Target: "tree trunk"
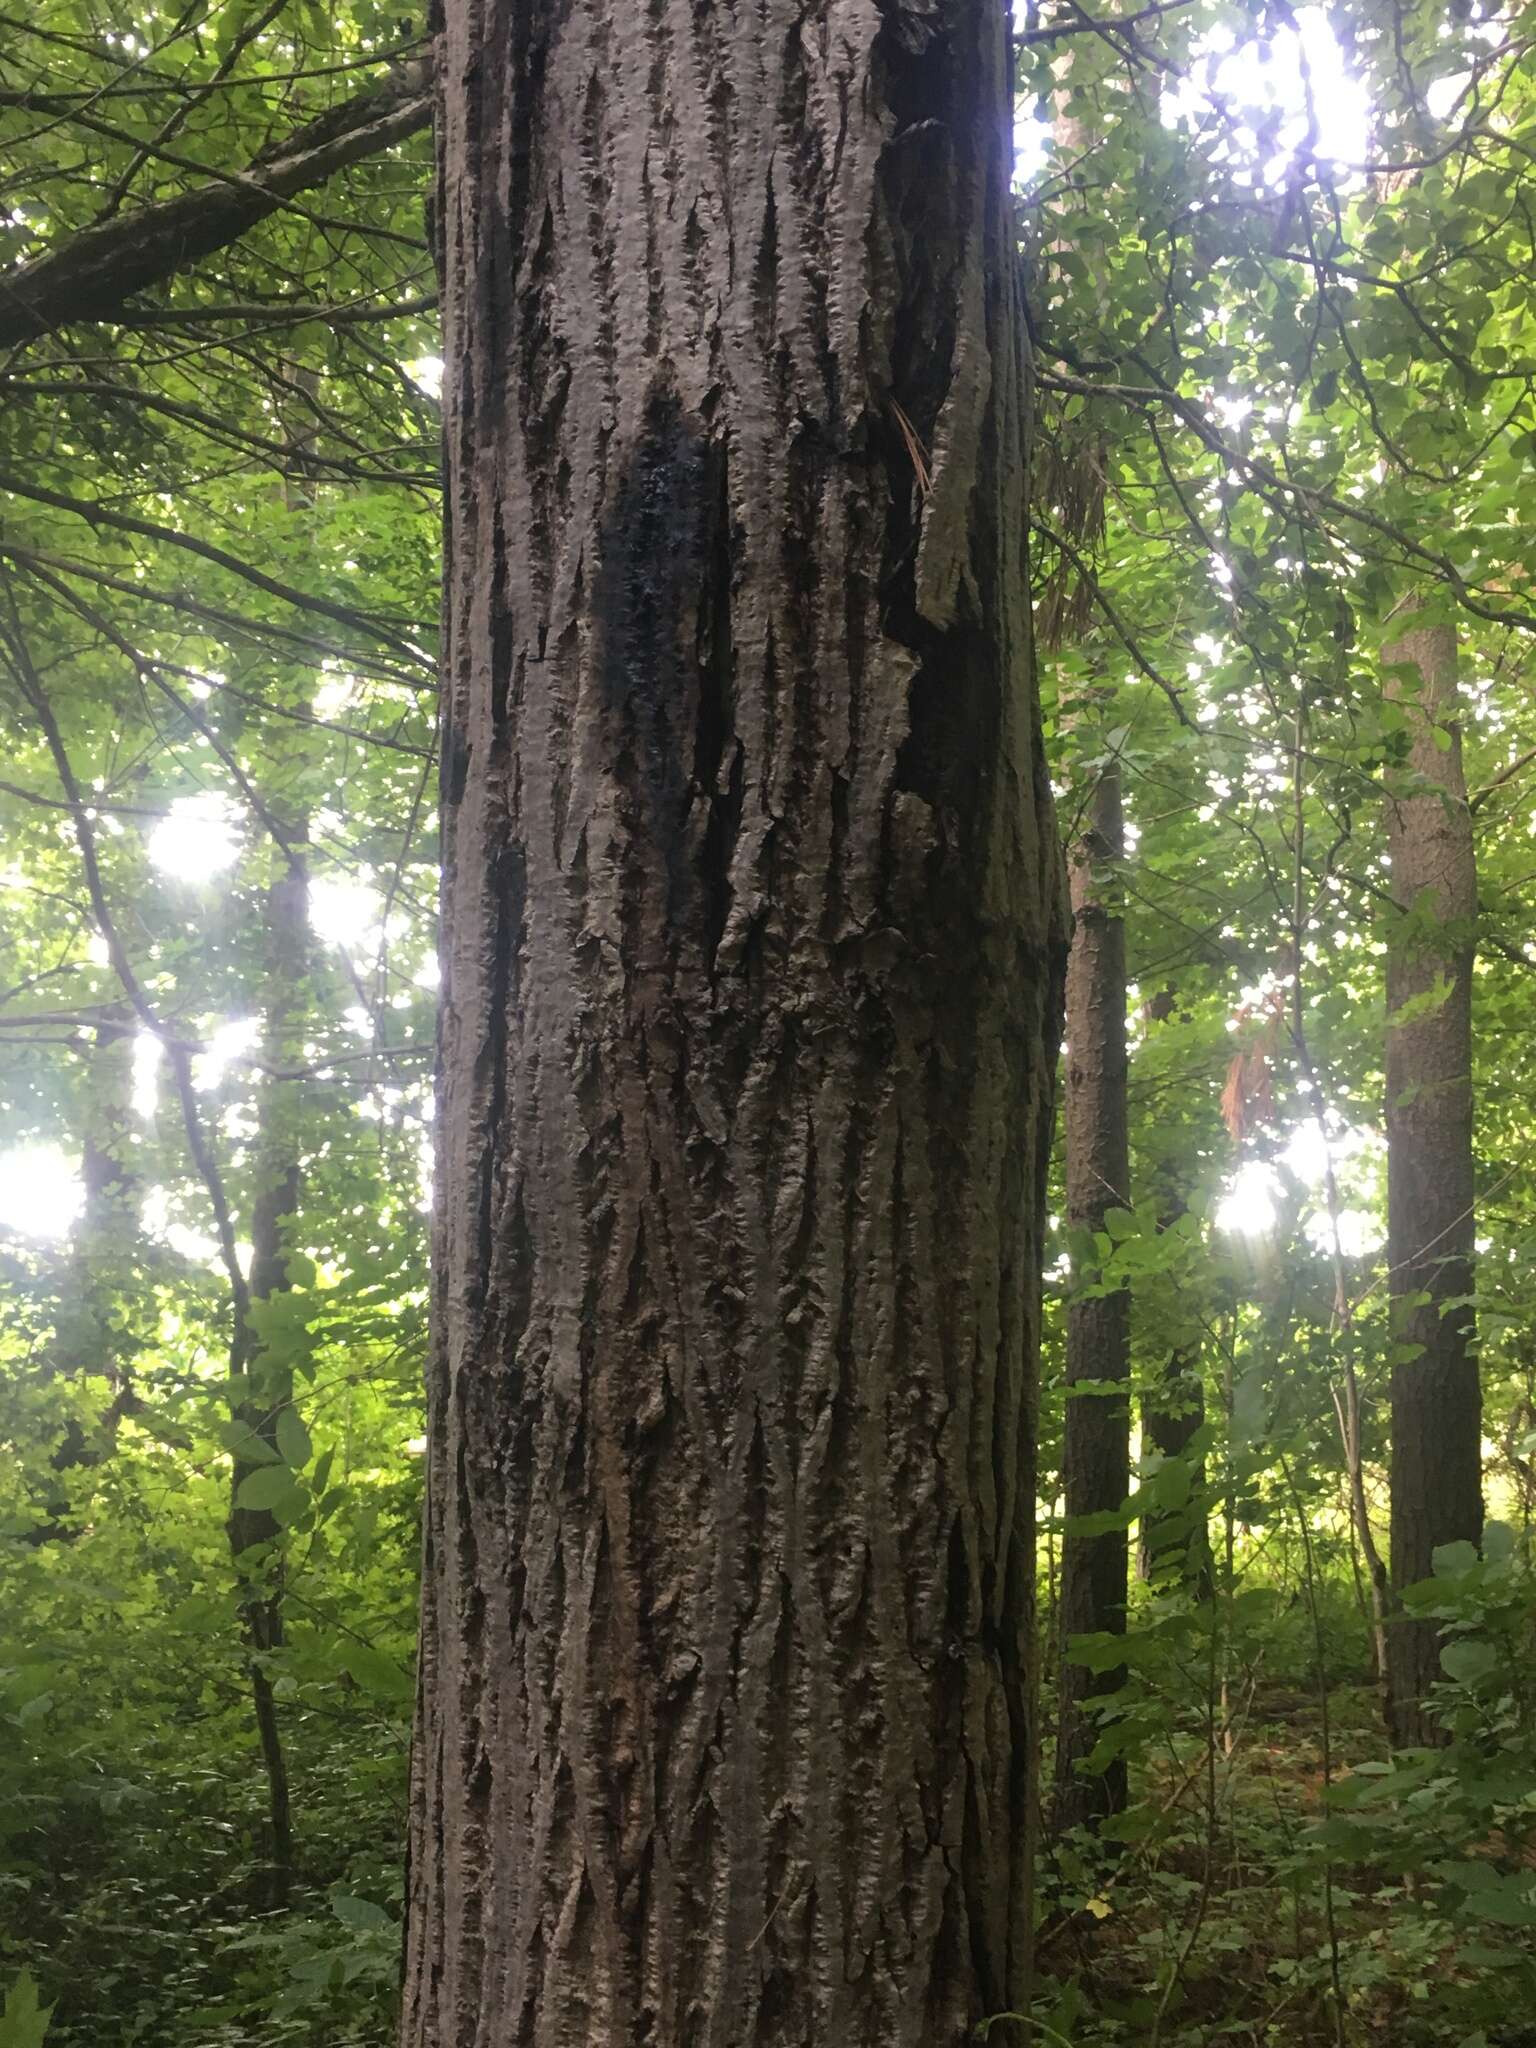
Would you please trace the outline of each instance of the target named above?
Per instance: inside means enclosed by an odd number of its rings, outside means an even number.
[[[141,1257],[139,1208],[142,1188],[134,1160],[135,1124],[133,1105],[135,1032],[132,1012],[125,1006],[103,1015],[96,1028],[88,1065],[81,1165],[82,1209],[75,1237],[76,1307],[85,1321],[78,1364],[86,1370],[102,1373],[116,1382],[123,1340],[110,1329],[111,1312],[126,1280],[136,1274]]]
[[[1148,1509],[1139,1519],[1139,1574],[1144,1581],[1163,1580],[1181,1584],[1198,1599],[1209,1599],[1212,1589],[1212,1561],[1205,1497],[1206,1471],[1202,1458],[1191,1475],[1191,1505],[1177,1510]],[[1143,1445],[1166,1463],[1187,1457],[1192,1442],[1205,1425],[1205,1397],[1198,1347],[1170,1350],[1159,1378],[1144,1394],[1141,1413]]]
[[[1034,1362],[1062,923],[1054,832],[1033,687],[1024,553],[1023,347],[1011,202],[1009,75],[1001,0],[726,9],[614,0],[451,2],[439,50],[447,479],[444,993],[421,1700],[415,1749],[403,2038],[410,2048],[959,2047],[979,2019],[1023,2001],[1030,1912]]]
[[[1476,914],[1475,857],[1457,719],[1456,641],[1450,626],[1415,626],[1384,652],[1388,665],[1409,665],[1411,676],[1388,678],[1388,696],[1404,705],[1412,747],[1387,811],[1392,889],[1407,922],[1393,934],[1387,972],[1386,1106],[1390,1267],[1394,1344],[1414,1351],[1393,1364],[1390,1544],[1393,1591],[1430,1578],[1435,1548],[1460,1539],[1479,1544],[1482,1530],[1480,1396],[1472,1311],[1462,1303],[1471,1290],[1475,1231],[1471,1069],[1471,996]],[[1436,1626],[1398,1616],[1388,1642],[1388,1714],[1395,1741],[1420,1745],[1440,1738],[1422,1703],[1439,1670]]]
[[[272,1905],[286,1904],[292,1879],[293,1849],[290,1783],[274,1684],[273,1659],[285,1644],[283,1525],[270,1508],[241,1505],[240,1492],[245,1480],[288,1452],[282,1418],[293,1406],[294,1378],[290,1360],[265,1348],[259,1324],[261,1306],[290,1286],[287,1235],[301,1195],[299,1082],[266,1077],[261,1086],[251,1221],[250,1300],[255,1316],[239,1316],[230,1361],[236,1390],[231,1412],[270,1454],[234,1458],[228,1537],[242,1588],[242,1620],[248,1652],[253,1715],[268,1788],[267,1897]],[[280,871],[267,891],[267,1003],[263,1036],[264,1063],[280,1071],[298,1064],[309,956],[307,872],[301,852],[303,827],[293,825]]]
[[[1207,1421],[1203,1363],[1206,1333],[1200,1310],[1180,1281],[1174,1281],[1172,1294],[1160,1303],[1159,1340],[1165,1347],[1161,1370],[1142,1392],[1142,1449],[1165,1463],[1184,1459]],[[1189,1500],[1179,1509],[1155,1505],[1146,1491],[1139,1500],[1137,1570],[1142,1582],[1167,1582],[1171,1574],[1196,1600],[1209,1599],[1214,1589],[1206,1463],[1200,1456],[1191,1469]],[[1161,1158],[1154,1158],[1149,1175],[1157,1190],[1159,1230],[1172,1232],[1186,1213],[1187,1134],[1172,1127],[1155,1133]],[[1178,1006],[1174,989],[1166,986],[1148,998],[1141,1009],[1145,1023],[1166,1024]]]
[[[1079,1635],[1124,1632],[1128,1584],[1128,1537],[1124,1526],[1098,1533],[1077,1533],[1075,1520],[1121,1509],[1129,1493],[1130,1296],[1121,1289],[1106,1295],[1073,1297],[1067,1310],[1065,1424],[1063,1470],[1067,1526],[1063,1541],[1060,1604],[1061,1658],[1055,1794],[1055,1827],[1095,1823],[1125,1807],[1125,1764],[1118,1759],[1094,1775],[1081,1769],[1099,1734],[1089,1702],[1122,1685],[1123,1669],[1094,1672],[1072,1658],[1071,1640]],[[1074,1233],[1101,1231],[1107,1209],[1129,1207],[1125,927],[1116,903],[1115,865],[1125,858],[1120,772],[1112,765],[1100,773],[1083,834],[1072,849],[1069,869],[1074,926],[1066,985],[1066,1189],[1068,1225]],[[1090,1267],[1080,1267],[1078,1281],[1095,1277]]]
[[[132,1013],[106,1012],[97,1024],[86,1057],[81,1138],[81,1209],[65,1269],[49,1372],[68,1382],[102,1382],[107,1397],[93,1414],[71,1413],[50,1456],[45,1518],[27,1537],[34,1546],[70,1538],[79,1526],[70,1521],[79,1475],[104,1465],[115,1451],[121,1423],[142,1406],[133,1379],[134,1359],[142,1347],[140,1210],[141,1186],[134,1162]]]

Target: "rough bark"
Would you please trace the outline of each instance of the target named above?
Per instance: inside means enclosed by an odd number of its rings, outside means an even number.
[[[1390,1548],[1393,1591],[1430,1578],[1435,1548],[1459,1540],[1480,1543],[1482,1530],[1480,1393],[1471,1308],[1458,1305],[1471,1291],[1475,1232],[1471,1019],[1476,907],[1475,857],[1457,717],[1457,650],[1452,627],[1420,625],[1385,650],[1386,663],[1410,672],[1388,677],[1387,691],[1407,712],[1411,742],[1404,773],[1389,796],[1387,818],[1393,896],[1408,920],[1393,936],[1387,967],[1386,1107],[1390,1267],[1394,1344],[1414,1351],[1393,1365]],[[1397,1742],[1419,1744],[1439,1739],[1422,1700],[1439,1673],[1437,1628],[1397,1616],[1388,1638],[1388,1715]],[[1422,997],[1429,1006],[1404,1010]]]
[[[1095,1823],[1125,1806],[1127,1773],[1121,1760],[1091,1774],[1082,1768],[1099,1735],[1090,1702],[1122,1684],[1122,1669],[1093,1672],[1071,1656],[1074,1636],[1123,1632],[1128,1588],[1128,1539],[1125,1527],[1084,1534],[1073,1526],[1078,1519],[1120,1510],[1129,1493],[1130,1296],[1119,1290],[1103,1295],[1075,1294],[1067,1309],[1063,1477],[1067,1528],[1063,1539],[1059,1618],[1061,1641],[1054,1815],[1056,1828]],[[1116,903],[1115,865],[1125,858],[1120,775],[1112,766],[1099,775],[1081,837],[1071,849],[1069,868],[1074,925],[1066,984],[1066,1193],[1068,1226],[1074,1232],[1100,1232],[1108,1209],[1129,1207],[1125,927]]]
[[[291,1787],[274,1683],[274,1659],[285,1643],[283,1526],[271,1509],[240,1505],[240,1489],[247,1478],[283,1455],[282,1418],[294,1403],[292,1362],[264,1346],[260,1323],[261,1307],[291,1286],[288,1235],[301,1198],[299,1083],[269,1078],[262,1085],[251,1218],[250,1313],[239,1314],[230,1362],[237,1392],[231,1413],[270,1454],[234,1457],[228,1535],[242,1590],[241,1618],[247,1647],[253,1715],[268,1791],[267,1895],[273,1906],[287,1902],[293,1867]],[[267,891],[266,1008],[263,1036],[265,1065],[280,1071],[297,1067],[309,960],[308,887],[300,823],[293,821],[281,870]]]
[[[71,323],[111,321],[135,295],[165,282],[231,244],[299,194],[323,184],[350,165],[391,147],[429,125],[433,103],[430,79],[422,66],[407,66],[374,89],[326,113],[262,153],[244,169],[200,184],[172,199],[120,214],[71,236],[62,246],[11,272],[0,285],[0,349],[15,348]]]
[[[1022,336],[1015,259],[1005,10],[998,0],[699,8],[690,0],[452,0],[439,50],[447,500],[443,1037],[421,1701],[415,1747],[403,2040],[412,2048],[954,2047],[1026,1990],[1032,1745],[1033,1437],[1040,1231],[1064,919],[1027,637]]]

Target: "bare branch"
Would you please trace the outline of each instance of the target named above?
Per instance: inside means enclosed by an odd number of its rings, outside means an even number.
[[[230,1287],[238,1328],[249,1313],[249,1292],[238,1254],[233,1219],[222,1177],[196,1099],[188,1054],[161,1022],[127,952],[108,903],[89,806],[79,784],[49,698],[26,644],[11,588],[6,588],[11,623],[0,626],[0,639],[9,651],[14,679],[37,718],[67,800],[95,922],[112,967],[140,1022],[165,1047],[182,1111],[189,1151],[213,1210],[221,1258]]]
[[[388,646],[409,659],[420,660],[419,651],[399,632],[364,613],[285,584],[221,548],[183,531],[109,509],[98,501],[77,499],[0,471],[0,491],[76,515],[94,527],[99,526],[183,549],[295,608],[327,617]]]
[[[325,113],[255,159],[243,173],[213,178],[170,200],[95,225],[0,281],[0,347],[14,347],[76,321],[111,321],[129,298],[169,279],[238,239],[300,192],[320,186],[346,167],[391,147],[430,125],[433,102],[428,66],[419,63],[404,67],[383,85]]]

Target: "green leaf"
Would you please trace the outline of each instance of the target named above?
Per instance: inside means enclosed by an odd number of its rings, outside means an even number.
[[[308,1497],[307,1490],[297,1484],[286,1466],[271,1466],[252,1473],[243,1481],[236,1495],[236,1507],[247,1510],[271,1512],[281,1520],[291,1520],[301,1509]]]
[[[276,1428],[277,1447],[286,1465],[293,1470],[299,1470],[309,1463],[313,1450],[311,1437],[297,1409],[288,1404],[279,1412]]]
[[[361,1689],[381,1699],[397,1702],[409,1701],[414,1695],[414,1685],[410,1676],[391,1658],[371,1645],[347,1641],[339,1648],[341,1666]]]
[[[1437,1013],[1441,1010],[1454,992],[1453,984],[1449,977],[1441,976],[1430,988],[1404,1000],[1390,1015],[1387,1021],[1389,1029],[1398,1029]]]
[[[1063,1524],[1064,1535],[1076,1539],[1089,1539],[1126,1529],[1135,1517],[1134,1509],[1098,1511],[1066,1518]]]
[[[1114,1670],[1126,1661],[1128,1646],[1126,1638],[1118,1634],[1104,1631],[1071,1636],[1066,1643],[1064,1653],[1068,1661],[1097,1673]]]
[[[1447,1578],[1458,1577],[1475,1568],[1479,1561],[1476,1547],[1470,1541],[1460,1540],[1449,1544],[1436,1547],[1432,1554],[1432,1568],[1436,1578]]]
[[[1517,1879],[1507,1880],[1501,1888],[1480,1888],[1467,1894],[1462,1909],[1468,1916],[1506,1926],[1524,1928],[1536,1927],[1536,1900],[1530,1896],[1531,1880],[1527,1875]]]
[[[1438,1861],[1429,1866],[1430,1874],[1442,1882],[1453,1885],[1464,1892],[1498,1890],[1504,1882],[1502,1875],[1492,1863],[1477,1859]]]
[[[1447,1676],[1461,1684],[1474,1685],[1497,1668],[1500,1661],[1497,1651],[1489,1643],[1468,1639],[1448,1643],[1441,1650],[1440,1663]]]
[[[45,2039],[53,2006],[40,2006],[36,1984],[29,1971],[24,1969],[8,1990],[3,2011],[0,2015],[0,2048],[40,2048]]]
[[[1490,1520],[1485,1525],[1483,1533],[1483,1556],[1491,1563],[1502,1563],[1513,1556],[1516,1544],[1515,1532],[1510,1525],[1498,1520]]]
[[[393,1933],[397,1925],[386,1910],[373,1902],[334,1892],[330,1898],[331,1912],[341,1924],[355,1931],[370,1933]]]
[[[231,1420],[220,1423],[217,1432],[220,1441],[240,1463],[250,1465],[271,1465],[281,1463],[280,1454],[246,1422]]]

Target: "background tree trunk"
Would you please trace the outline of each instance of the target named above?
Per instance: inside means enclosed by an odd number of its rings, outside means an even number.
[[[94,1413],[71,1414],[49,1459],[50,1483],[42,1520],[28,1538],[34,1545],[67,1539],[76,1533],[70,1517],[79,1476],[103,1465],[115,1450],[122,1421],[140,1408],[132,1367],[144,1340],[136,1282],[143,1257],[140,1229],[141,1186],[134,1159],[133,1064],[134,1036],[131,1010],[103,1012],[89,1043],[81,1095],[81,1208],[63,1278],[50,1373],[72,1383],[99,1383],[106,1396]]]
[[[1079,1769],[1096,1743],[1098,1728],[1087,1703],[1122,1684],[1124,1671],[1092,1672],[1071,1657],[1071,1638],[1089,1633],[1123,1633],[1128,1589],[1128,1536],[1124,1526],[1094,1534],[1075,1533],[1073,1520],[1122,1508],[1129,1491],[1130,1296],[1122,1289],[1108,1295],[1072,1298],[1067,1309],[1065,1425],[1063,1467],[1067,1527],[1063,1542],[1059,1615],[1061,1639],[1055,1802],[1056,1828],[1094,1822],[1124,1808],[1127,1786],[1123,1761],[1090,1776]],[[1081,836],[1071,850],[1069,868],[1074,925],[1066,986],[1066,1184],[1068,1224],[1073,1231],[1100,1231],[1107,1209],[1129,1207],[1125,935],[1114,870],[1126,853],[1120,774],[1112,764],[1100,774]]]
[[[230,1547],[242,1585],[242,1621],[248,1649],[253,1713],[268,1789],[268,1896],[273,1905],[285,1904],[293,1868],[291,1789],[271,1661],[285,1644],[283,1525],[271,1509],[240,1504],[243,1481],[268,1465],[272,1454],[286,1461],[292,1444],[283,1422],[294,1403],[292,1358],[265,1346],[259,1324],[261,1306],[290,1287],[288,1232],[298,1209],[301,1190],[302,1083],[268,1075],[263,1082],[258,1107],[249,1297],[255,1316],[238,1312],[230,1366],[236,1389],[231,1412],[270,1456],[234,1457],[231,1482]],[[267,1003],[263,1037],[264,1064],[281,1072],[300,1064],[310,950],[307,871],[302,853],[306,825],[295,818],[288,827],[280,871],[267,890]]]
[[[1435,1548],[1459,1539],[1480,1543],[1482,1529],[1480,1392],[1470,1307],[1446,1307],[1471,1291],[1475,1231],[1471,1059],[1471,992],[1477,904],[1475,858],[1457,715],[1457,643],[1451,626],[1415,626],[1383,651],[1386,664],[1411,671],[1388,679],[1387,694],[1407,712],[1412,747],[1386,810],[1393,895],[1410,923],[1393,934],[1387,973],[1386,1104],[1390,1268],[1394,1344],[1417,1347],[1413,1357],[1393,1364],[1390,1541],[1393,1591],[1431,1577]],[[1395,1741],[1414,1745],[1441,1739],[1421,1702],[1439,1673],[1437,1628],[1398,1616],[1388,1638],[1388,1715]],[[1429,998],[1429,1007],[1396,1021],[1415,998]]]
[[[1203,1368],[1208,1331],[1197,1294],[1192,1294],[1180,1277],[1159,1294],[1149,1348],[1162,1359],[1144,1385],[1141,1401],[1143,1469],[1147,1469],[1149,1453],[1165,1463],[1184,1459],[1206,1423],[1207,1407]],[[1209,1599],[1213,1590],[1213,1560],[1210,1537],[1206,1463],[1202,1455],[1191,1464],[1189,1499],[1179,1508],[1154,1504],[1149,1489],[1138,1498],[1137,1571],[1143,1582],[1167,1582],[1171,1573],[1195,1599]],[[1156,1197],[1160,1231],[1173,1231],[1187,1212],[1188,1154],[1178,1148],[1190,1135],[1176,1126],[1158,1125],[1142,1137],[1155,1136],[1153,1155],[1141,1168]],[[1142,1003],[1143,1024],[1161,1028],[1178,1009],[1175,990],[1167,985]]]
[[[1031,674],[1023,493],[1026,472],[1005,8],[996,1],[725,10],[613,0],[452,2],[439,49],[447,496],[443,1069],[420,1715],[415,1750],[403,2038],[410,2046],[959,2048],[979,2019],[1023,1999],[1029,1923],[1034,1382],[1041,1224],[1063,936],[1058,861]]]
[[[302,731],[293,728],[269,768],[263,820],[275,869],[266,891],[266,957],[263,1078],[258,1108],[249,1282],[245,1304],[238,1301],[231,1369],[238,1386],[233,1412],[268,1454],[288,1463],[297,1444],[308,1448],[307,1431],[295,1427],[295,1378],[291,1359],[263,1344],[260,1307],[291,1288],[289,1236],[302,1198],[303,1086],[289,1076],[304,1066],[313,948],[310,924],[309,811],[303,796],[306,744]],[[233,1464],[229,1526],[231,1549],[247,1593],[241,1619],[249,1651],[253,1715],[268,1785],[268,1888],[273,1904],[287,1904],[294,1861],[291,1784],[274,1680],[274,1659],[285,1644],[286,1559],[282,1525],[275,1512],[240,1505],[240,1486],[260,1462],[236,1456]],[[305,463],[319,431],[315,415],[296,404],[284,436],[291,464],[281,486],[284,509],[292,515],[313,505]],[[313,404],[318,394],[318,373],[301,367],[294,372],[294,393]],[[291,710],[305,709],[306,685],[290,682]]]
[[[1212,1588],[1212,1560],[1205,1498],[1206,1470],[1201,1458],[1191,1475],[1191,1505],[1177,1510],[1148,1509],[1139,1518],[1139,1575],[1148,1582],[1171,1574],[1199,1599],[1209,1598]],[[1207,1418],[1199,1347],[1169,1351],[1160,1376],[1144,1393],[1141,1410],[1143,1447],[1168,1462],[1185,1457]]]

